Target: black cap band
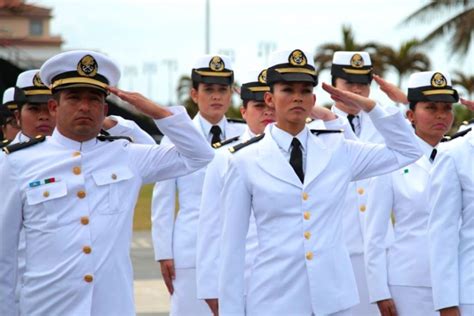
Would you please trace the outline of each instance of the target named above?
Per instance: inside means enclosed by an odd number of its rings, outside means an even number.
[[[445,102],[454,103],[459,101],[459,96],[457,90],[452,88],[451,86],[446,86],[441,88],[437,88],[432,86],[422,86],[424,87],[410,88],[408,89],[408,93],[407,97],[409,102],[420,102],[424,101],[441,102]]]
[[[314,68],[307,64],[303,66],[295,66],[289,63],[287,64],[281,64],[273,66],[267,69],[267,74],[266,78],[267,84],[271,86],[278,82],[308,82],[315,86],[318,84],[318,77]]]
[[[331,69],[331,74],[333,78],[341,78],[346,80],[351,83],[371,84],[372,79],[372,66],[364,66],[359,68],[355,68],[349,65],[344,65],[332,64]]]

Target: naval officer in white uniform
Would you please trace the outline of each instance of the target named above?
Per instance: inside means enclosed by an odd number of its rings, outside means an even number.
[[[226,176],[223,194],[225,211],[224,225],[221,240],[221,267],[219,283],[219,314],[225,315],[351,315],[350,307],[358,303],[357,288],[349,256],[343,236],[342,223],[342,199],[351,181],[393,171],[418,159],[421,154],[412,131],[397,109],[388,113],[370,99],[323,84],[323,88],[336,100],[359,107],[368,112],[375,125],[386,138],[387,146],[363,143],[346,140],[340,131],[329,133],[313,133],[305,126],[305,121],[315,102],[313,88],[318,81],[311,56],[298,48],[292,51],[275,52],[271,57],[271,66],[267,71],[267,82],[272,90],[264,95],[266,103],[276,108],[276,123],[268,125],[263,137],[254,138],[232,156]],[[244,271],[245,245],[251,209],[255,216],[259,245],[246,297],[245,292]]]
[[[54,56],[41,67],[40,76],[44,83],[52,89],[53,98],[48,101],[48,107],[58,123],[51,137],[38,137],[29,142],[5,147],[3,156],[0,160],[0,172],[5,181],[0,183],[3,200],[0,207],[0,315],[17,315],[14,302],[14,293],[17,275],[17,250],[19,231],[23,226],[26,237],[26,269],[21,292],[20,313],[26,315],[134,315],[133,280],[131,263],[129,255],[133,210],[141,185],[192,172],[206,165],[213,157],[213,153],[202,136],[195,128],[182,107],[165,109],[136,93],[125,92],[115,88],[120,75],[118,65],[105,55],[90,51],[71,51]],[[137,145],[112,137],[97,136],[102,126],[107,111],[105,97],[109,90],[153,118],[159,127],[173,142],[175,146]]]

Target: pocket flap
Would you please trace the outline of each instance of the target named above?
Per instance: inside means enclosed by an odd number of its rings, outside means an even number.
[[[67,186],[65,182],[56,182],[54,183],[46,184],[39,187],[33,188],[26,191],[27,201],[28,205],[34,205],[58,198],[63,197],[67,195]]]
[[[99,186],[111,184],[130,179],[134,176],[132,172],[129,168],[125,167],[120,167],[122,168],[117,168],[109,169],[93,173],[92,176],[96,184]]]

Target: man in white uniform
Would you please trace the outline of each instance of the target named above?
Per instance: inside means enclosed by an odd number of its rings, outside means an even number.
[[[165,109],[136,93],[130,93],[114,88],[120,76],[119,67],[109,58],[93,51],[71,51],[54,56],[41,67],[40,75],[44,83],[52,88],[53,96],[48,102],[48,107],[58,123],[51,137],[38,137],[29,142],[5,147],[5,154],[0,160],[0,172],[4,180],[0,184],[3,200],[0,208],[0,314],[8,316],[18,314],[14,304],[17,273],[17,248],[20,229],[24,227],[26,238],[26,270],[21,291],[20,312],[26,315],[134,315],[132,266],[129,255],[133,210],[141,185],[192,172],[206,165],[213,158],[213,152],[205,146],[206,141],[197,131],[182,107]],[[154,119],[159,128],[172,140],[175,146],[138,145],[108,137],[97,137],[107,111],[105,97],[109,90]]]

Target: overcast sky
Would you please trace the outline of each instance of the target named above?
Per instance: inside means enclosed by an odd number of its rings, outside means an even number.
[[[53,20],[51,26],[52,33],[63,37],[65,41],[63,49],[94,49],[107,54],[119,62],[122,69],[121,88],[137,90],[163,103],[169,102],[169,91],[175,89],[175,84],[181,74],[189,74],[195,58],[205,52],[205,0],[33,0],[28,2],[52,8]],[[401,20],[427,2],[419,0],[400,0],[396,1],[374,0],[334,0],[330,1],[312,0],[240,0],[236,1],[210,0],[211,7],[210,22],[210,52],[226,52],[233,55],[237,81],[247,69],[262,68],[265,64],[264,54],[259,54],[263,46],[273,46],[279,49],[303,48],[313,53],[320,44],[331,42],[341,43],[342,25],[352,25],[357,42],[377,41],[397,48],[402,41],[421,36],[444,19],[435,19],[428,25],[400,25]],[[461,66],[465,72],[472,73],[474,68],[474,59],[460,63],[459,59],[448,57],[446,45],[442,43],[426,50],[437,70],[452,71]],[[321,103],[329,100],[319,86],[315,91]],[[320,82],[329,80],[328,73],[320,75]],[[396,83],[394,74],[387,77]],[[176,64],[176,68],[168,67],[167,63]],[[143,68],[151,69],[147,75]],[[374,86],[374,94],[378,97],[377,90]],[[169,77],[172,84],[170,88]]]

